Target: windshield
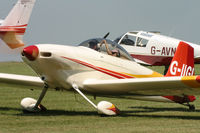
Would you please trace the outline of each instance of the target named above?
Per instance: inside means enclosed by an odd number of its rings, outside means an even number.
[[[124,59],[130,60],[134,60],[133,59],[126,50],[119,45],[115,42],[107,39],[100,38],[96,38],[94,39],[90,39],[83,42],[79,44],[79,46],[83,46],[93,49],[102,53],[103,53],[114,56]]]
[[[114,40],[114,42],[118,43],[122,37],[122,36],[119,37]]]

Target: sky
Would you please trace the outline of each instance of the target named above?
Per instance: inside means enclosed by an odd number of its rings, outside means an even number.
[[[200,1],[198,0],[36,0],[31,17],[24,39],[26,45],[41,44],[46,43],[66,45],[76,45],[85,40],[97,37],[103,37],[108,32],[110,32],[109,39],[113,40],[127,31],[141,30],[148,31],[160,31],[161,34],[170,36],[187,41],[200,44],[200,7],[199,9]],[[0,0],[0,18],[2,19],[6,17],[17,0]],[[12,57],[11,55],[8,56],[0,54],[0,60],[19,60],[17,56]]]

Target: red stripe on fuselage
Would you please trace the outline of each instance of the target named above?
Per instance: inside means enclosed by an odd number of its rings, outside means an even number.
[[[62,58],[64,58],[80,64],[91,68],[93,69],[109,75],[117,78],[120,79],[130,78],[134,78],[134,77],[127,75],[112,71],[113,70],[110,70],[100,67],[95,66],[91,64],[89,64],[85,62],[79,60],[66,57],[62,56]]]

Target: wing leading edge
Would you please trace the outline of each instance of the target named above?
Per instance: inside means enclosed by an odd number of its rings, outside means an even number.
[[[0,82],[1,86],[3,84],[5,84],[12,87],[12,86],[16,87],[17,86],[25,88],[33,88],[31,87],[43,88],[44,84],[44,83],[39,77],[33,76],[18,75],[14,74],[10,74],[0,73]]]
[[[161,96],[172,95],[189,95],[200,94],[200,76],[189,76],[179,77],[175,76],[177,77],[163,77],[143,78],[125,79],[105,80],[86,80],[83,84],[83,88],[87,90],[88,91],[95,93],[110,94],[125,94],[146,95],[157,95]]]

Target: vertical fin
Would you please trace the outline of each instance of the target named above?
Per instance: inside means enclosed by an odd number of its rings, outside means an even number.
[[[178,46],[176,51],[169,68],[167,74],[164,76],[190,76],[194,75],[194,51],[193,47],[192,47],[188,44],[184,42],[181,41]]]
[[[36,0],[18,0],[18,1],[5,19],[2,23],[0,27],[0,39],[4,41],[11,49],[13,49],[24,46],[23,40],[23,36],[26,30],[29,20],[34,4]]]
[[[26,27],[27,25],[31,14],[35,1],[36,0],[18,0],[18,1],[8,15],[5,19],[2,24],[2,26],[9,26]]]
[[[194,49],[190,45],[186,43],[181,41],[178,46],[176,51],[169,68],[167,74],[164,76],[190,76],[194,75]],[[184,103],[192,102],[196,99],[195,96],[188,96],[186,95],[182,97],[180,96],[164,96],[164,97],[173,101],[177,103],[183,104]]]

